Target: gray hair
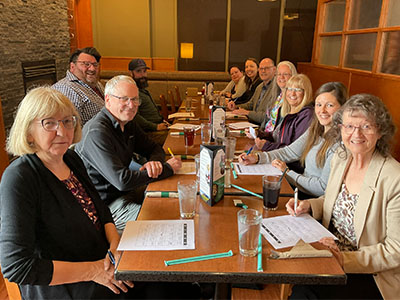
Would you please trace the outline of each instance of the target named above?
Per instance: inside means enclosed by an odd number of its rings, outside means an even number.
[[[340,126],[343,121],[343,115],[346,111],[350,113],[359,112],[365,115],[370,121],[374,122],[379,134],[381,135],[376,144],[376,149],[382,156],[386,157],[390,154],[391,146],[391,142],[396,129],[391,116],[385,105],[380,98],[370,94],[356,94],[349,98],[349,100],[335,113],[333,120],[332,133],[337,142],[340,142],[342,148],[345,149],[342,141]]]
[[[135,85],[136,87],[136,83],[132,78],[132,77],[124,75],[119,75],[115,76],[108,81],[105,86],[105,90],[104,94],[106,95],[110,95],[115,94],[115,87],[121,82],[127,82]]]

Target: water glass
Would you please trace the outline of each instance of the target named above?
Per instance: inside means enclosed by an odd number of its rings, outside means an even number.
[[[190,97],[186,97],[185,100],[185,108],[187,112],[190,112],[191,110],[192,98]]]
[[[278,207],[278,201],[280,192],[281,182],[280,180],[281,176],[278,176],[264,175],[262,179],[263,181],[263,205],[265,209],[270,210],[276,210]]]
[[[178,194],[179,200],[180,214],[181,218],[187,219],[188,218],[193,218],[195,215],[195,211],[197,195],[197,184],[196,180],[185,180],[181,181],[178,181]]]
[[[223,144],[225,147],[225,157],[227,162],[229,163],[233,161],[234,157],[235,150],[236,146],[236,138],[232,137],[227,137],[223,139]]]
[[[237,213],[238,221],[239,247],[240,254],[244,256],[253,256],[257,255],[258,249],[258,243],[261,223],[262,221],[262,214],[258,211],[254,209],[242,209]]]
[[[202,123],[201,126],[201,140],[202,144],[210,144],[211,140],[211,130],[212,128],[210,124],[208,123]]]

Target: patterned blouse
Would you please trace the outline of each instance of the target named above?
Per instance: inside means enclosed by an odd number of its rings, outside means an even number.
[[[338,239],[337,243],[340,250],[343,251],[353,251],[357,250],[357,239],[355,234],[354,223],[354,215],[355,209],[359,196],[358,194],[350,194],[347,189],[345,184],[343,183],[333,208],[332,217],[331,222],[329,228],[331,231]]]
[[[270,110],[267,109],[267,118],[269,118],[269,121],[266,123],[265,128],[265,132],[273,132],[275,128],[276,122],[278,116],[278,112],[280,107],[281,106],[283,101],[282,92],[281,92]]]
[[[101,225],[98,217],[96,208],[93,202],[89,196],[86,192],[83,186],[71,170],[70,176],[65,180],[62,181],[71,192],[81,206],[84,211],[95,226],[98,231]]]

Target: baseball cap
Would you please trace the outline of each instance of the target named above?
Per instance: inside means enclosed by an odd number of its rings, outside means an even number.
[[[129,64],[128,66],[129,70],[137,70],[143,68],[150,69],[146,64],[144,60],[139,58],[137,59],[132,59]]]

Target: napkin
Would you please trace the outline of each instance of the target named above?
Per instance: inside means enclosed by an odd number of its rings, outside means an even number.
[[[270,257],[274,259],[280,259],[297,258],[320,257],[332,257],[333,254],[328,250],[320,250],[316,249],[309,244],[300,239],[299,241],[290,251],[282,252],[271,250],[271,254]]]

